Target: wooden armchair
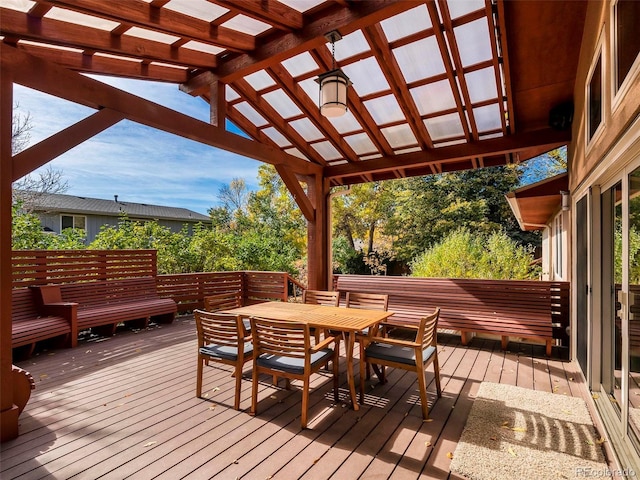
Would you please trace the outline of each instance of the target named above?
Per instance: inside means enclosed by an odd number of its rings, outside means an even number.
[[[211,312],[215,312],[221,310],[225,310],[242,307],[244,303],[241,290],[219,294],[211,295],[204,298],[204,310]]]
[[[388,311],[388,306],[389,298],[387,294],[377,294],[354,292],[347,292],[346,297],[346,307],[349,308],[366,309]],[[362,337],[369,334],[369,329],[365,329],[364,331],[357,333],[355,338],[356,342],[360,342]],[[366,365],[366,378],[370,379],[370,370],[368,362]],[[373,333],[376,334],[378,330],[377,325]]]
[[[338,307],[340,298],[340,292],[336,291],[306,290],[304,290],[302,297],[303,303]],[[317,344],[320,340],[320,330],[312,328],[311,331],[315,338]]]
[[[241,317],[235,315],[195,310],[194,315],[196,323],[198,338],[198,354],[197,377],[196,396],[201,398],[202,390],[203,365],[213,361],[233,366],[236,381],[235,392],[234,409],[239,410],[242,374],[244,364],[252,359],[253,347],[250,336],[246,335],[244,326]]]
[[[433,313],[422,318],[417,329],[413,326],[408,328],[416,329],[416,336],[414,341],[407,341],[378,336],[373,332],[361,339],[360,384],[360,403],[364,403],[365,363],[369,362],[382,366],[380,380],[385,383],[385,366],[393,367],[416,372],[419,386],[423,419],[428,419],[428,405],[426,387],[425,368],[433,362],[437,394],[438,398],[441,397],[441,389],[438,358],[437,353],[437,325],[439,314],[439,307]]]
[[[285,322],[263,318],[251,317],[251,325],[254,349],[253,358],[253,377],[251,414],[257,414],[257,399],[259,374],[264,373],[285,378],[289,389],[291,379],[298,379],[303,381],[302,400],[301,429],[307,427],[309,387],[311,374],[315,373],[331,359],[333,366],[334,398],[338,402],[338,372],[337,351],[328,346],[335,341],[333,337],[326,338],[318,344],[311,346],[310,331],[308,324],[289,321]]]
[[[304,290],[302,295],[303,303],[308,304],[315,304],[338,307],[339,305],[340,292],[336,291],[306,290]]]

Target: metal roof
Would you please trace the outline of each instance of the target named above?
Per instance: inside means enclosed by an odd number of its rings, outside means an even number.
[[[120,199],[108,200],[61,194],[39,194],[33,198],[31,207],[36,212],[49,212],[90,215],[118,216],[123,213],[127,214],[131,219],[143,219],[174,220],[194,223],[199,222],[211,222],[210,217],[184,208],[172,207],[130,202]]]

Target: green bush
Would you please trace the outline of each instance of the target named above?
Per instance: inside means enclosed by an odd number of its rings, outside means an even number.
[[[533,265],[533,247],[522,247],[508,237],[504,231],[488,234],[473,234],[467,229],[462,228],[452,232],[442,240],[417,257],[411,264],[412,276],[421,277],[496,279],[535,279],[539,277],[539,267]]]

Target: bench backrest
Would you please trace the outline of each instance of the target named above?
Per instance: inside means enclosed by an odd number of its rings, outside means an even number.
[[[59,285],[63,302],[74,302],[78,303],[80,307],[85,306],[103,305],[107,303],[119,303],[136,299],[157,298],[158,296],[154,277],[139,277],[132,278],[103,281],[66,284]]]
[[[12,290],[12,321],[31,320],[36,319],[39,315],[37,310],[35,297],[30,288],[18,288]]]
[[[510,281],[451,279],[402,277],[339,275],[337,279],[337,289],[343,292],[350,291],[375,293],[384,292],[389,295],[389,310],[394,312],[394,321],[408,320],[411,324],[424,315],[431,313],[437,307],[441,308],[440,321],[443,326],[447,324],[447,319],[482,315],[488,317],[518,319],[524,322],[534,319],[544,319],[551,323],[551,295],[548,283],[529,281]]]

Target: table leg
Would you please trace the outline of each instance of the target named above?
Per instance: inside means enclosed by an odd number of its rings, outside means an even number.
[[[355,332],[344,332],[345,340],[345,346],[347,362],[347,376],[353,409],[356,411],[359,410],[359,406],[356,395],[355,383],[353,370],[354,366],[353,357],[355,341]]]

